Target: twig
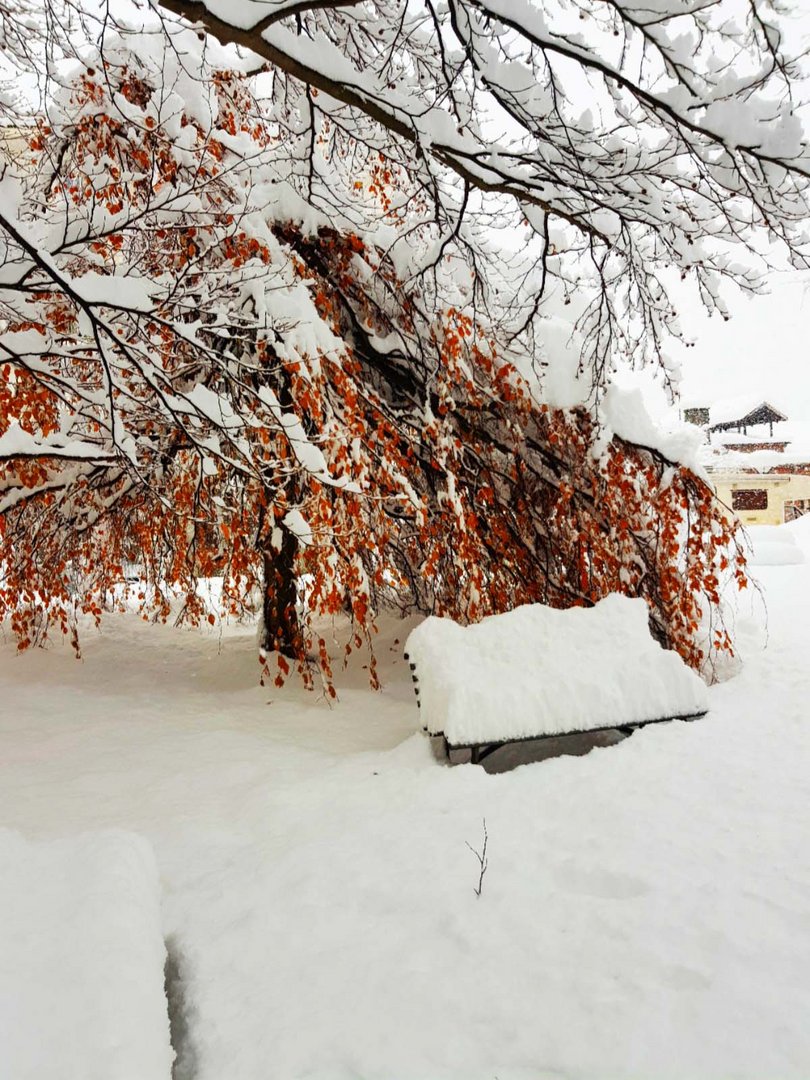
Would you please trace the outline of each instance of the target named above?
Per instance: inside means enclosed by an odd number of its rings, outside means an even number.
[[[465,841],[466,845],[469,849],[476,857],[479,863],[480,870],[478,884],[474,889],[476,896],[481,897],[484,875],[488,867],[487,852],[487,847],[488,837],[486,823],[486,819],[482,818],[483,832],[483,845],[480,852],[473,848],[469,843]]]

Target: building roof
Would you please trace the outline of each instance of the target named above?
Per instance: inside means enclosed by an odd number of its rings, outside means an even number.
[[[746,436],[733,431],[712,433],[711,443],[705,443],[701,449],[701,462],[712,472],[742,470],[766,473],[774,468],[810,466],[810,422],[800,421],[787,421],[780,425],[779,434],[770,439],[768,423],[749,426]],[[768,443],[772,448],[743,451],[733,448],[743,444],[763,445]],[[779,449],[783,444],[787,444],[784,450]]]
[[[774,405],[766,400],[752,395],[744,395],[722,400],[710,405],[710,421],[712,426],[762,422],[758,414],[765,414],[764,419],[774,421],[784,421],[788,419],[787,415]]]

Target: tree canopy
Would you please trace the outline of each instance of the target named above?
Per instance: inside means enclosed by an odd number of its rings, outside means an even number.
[[[613,589],[645,596],[658,637],[699,667],[731,645],[720,611],[722,582],[746,580],[734,529],[704,478],[663,446],[635,444],[607,425],[599,402],[617,362],[666,363],[665,340],[680,333],[673,282],[690,278],[709,308],[723,312],[724,277],[755,290],[771,258],[806,265],[809,160],[802,127],[797,63],[783,50],[781,15],[760,0],[692,4],[486,0],[202,4],[165,0],[153,9],[20,0],[0,9],[9,80],[0,97],[5,126],[0,163],[0,547],[0,603],[25,645],[52,623],[70,629],[77,610],[97,615],[132,561],[145,578],[144,607],[168,615],[170,588],[182,591],[189,619],[205,614],[194,587],[199,577],[222,576],[226,610],[263,607],[265,650],[276,652],[280,678],[294,661],[309,678],[312,657],[330,687],[330,661],[314,617],[346,611],[367,643],[379,608],[443,612],[468,621],[528,601],[587,605]],[[560,376],[573,348],[579,380]]]

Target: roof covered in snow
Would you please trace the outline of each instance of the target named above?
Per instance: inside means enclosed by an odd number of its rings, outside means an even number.
[[[728,472],[751,471],[766,473],[774,469],[783,470],[810,464],[810,421],[789,421],[780,424],[771,437],[768,423],[748,427],[745,434],[734,431],[712,432],[711,441],[701,446],[701,462],[712,472],[724,471]],[[734,449],[745,444],[746,450]],[[763,447],[750,450],[748,446]]]
[[[750,395],[743,395],[718,401],[709,406],[711,426],[736,423],[744,423],[748,418],[752,418],[752,422],[760,420],[758,414],[763,414],[765,419],[770,419],[774,421],[787,421],[787,415],[775,405],[763,398]]]

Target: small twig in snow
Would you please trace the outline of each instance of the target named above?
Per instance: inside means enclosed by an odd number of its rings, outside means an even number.
[[[482,819],[483,829],[483,845],[480,853],[467,842],[465,842],[470,851],[475,855],[479,862],[480,870],[478,885],[474,889],[476,896],[480,897],[482,890],[484,875],[488,867],[487,852],[487,847],[488,837],[486,823],[486,818]]]

